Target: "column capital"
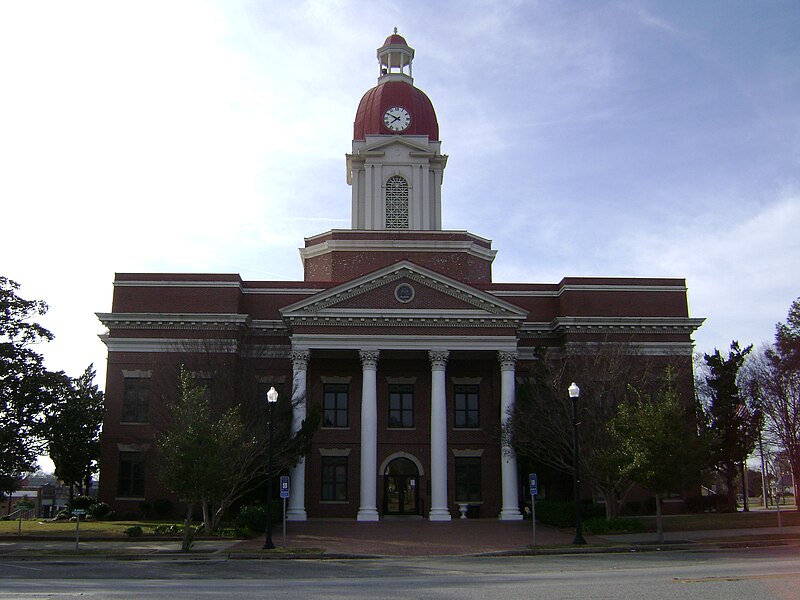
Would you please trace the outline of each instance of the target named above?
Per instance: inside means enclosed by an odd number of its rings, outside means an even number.
[[[376,370],[380,352],[379,350],[360,350],[359,354],[363,369],[371,368]]]
[[[498,351],[498,360],[501,366],[501,370],[515,370],[515,363],[518,357],[518,352],[514,351]]]
[[[429,354],[429,359],[431,363],[432,369],[445,369],[449,356],[449,351],[445,350],[431,350],[427,353]]]
[[[310,350],[290,350],[289,356],[295,370],[299,369],[303,370],[307,369],[308,362],[310,358]]]

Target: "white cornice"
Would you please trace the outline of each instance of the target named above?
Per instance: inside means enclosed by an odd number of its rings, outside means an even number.
[[[600,284],[567,285],[555,290],[508,290],[496,289],[486,290],[490,293],[497,296],[512,297],[558,297],[567,292],[577,291],[604,292],[608,291],[613,292],[657,292],[661,293],[666,292],[670,292],[687,293],[687,286],[679,285],[672,286],[656,285],[633,285],[627,284],[619,285],[607,284]]]
[[[152,287],[156,288],[171,287],[186,287],[194,288],[198,287],[209,288],[230,288],[241,289],[241,282],[233,281],[183,281],[161,280],[126,280],[122,281],[113,281],[113,287]]]
[[[362,327],[366,326],[399,327],[435,327],[458,328],[512,328],[516,329],[519,325],[519,320],[512,318],[495,318],[491,317],[477,318],[450,318],[446,316],[439,317],[415,318],[404,318],[400,317],[392,318],[384,317],[332,316],[328,317],[315,315],[301,316],[286,318],[291,327],[305,326],[326,327]]]
[[[359,240],[327,240],[309,247],[299,248],[302,261],[332,252],[382,252],[402,250],[413,252],[459,252],[475,256],[484,260],[493,261],[498,252],[471,241],[437,240],[415,240],[393,239],[388,240],[376,239],[363,239]]]
[[[271,288],[261,287],[259,288],[243,288],[242,291],[244,294],[265,295],[312,295],[324,291],[325,288]]]
[[[577,317],[565,316],[555,318],[552,324],[555,332],[561,333],[597,330],[613,330],[619,332],[642,333],[643,331],[650,332],[673,332],[677,331],[691,333],[700,327],[705,319],[701,318],[675,317]]]
[[[675,317],[558,317],[549,322],[525,322],[519,328],[519,334],[521,338],[544,338],[558,336],[571,333],[595,332],[636,334],[660,334],[681,333],[690,334],[700,327],[705,320],[701,318]]]
[[[473,350],[514,351],[517,347],[517,340],[515,336],[473,336],[469,335],[455,336],[436,336],[414,335],[406,336],[372,335],[294,334],[292,338],[292,350],[327,349],[388,350]]]
[[[99,320],[108,328],[164,329],[187,328],[220,329],[234,329],[248,324],[250,320],[248,315],[223,313],[95,313]]]
[[[409,230],[388,230],[383,233],[391,233],[392,237],[399,236],[397,237],[417,236],[421,234],[438,237],[449,236],[454,234],[465,235],[472,239],[491,245],[491,240],[477,235],[465,230],[439,230],[431,231]],[[377,230],[339,229],[333,229],[303,239],[307,243],[311,242],[314,240],[330,236],[336,234],[375,234]]]
[[[252,330],[257,331],[262,330],[282,332],[288,332],[285,323],[281,320],[252,320],[250,324]]]

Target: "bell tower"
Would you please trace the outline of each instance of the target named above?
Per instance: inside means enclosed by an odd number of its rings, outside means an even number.
[[[441,154],[438,123],[432,103],[425,93],[413,86],[412,67],[414,51],[395,30],[377,50],[379,73],[377,85],[364,94],[357,109],[351,153],[346,156],[348,184],[352,185],[352,230],[390,230],[441,231],[441,188],[447,156]]]
[[[443,230],[441,188],[448,157],[442,154],[438,122],[432,103],[426,94],[413,85],[412,69],[415,52],[395,30],[377,50],[378,74],[377,85],[366,92],[360,100],[356,113],[351,153],[346,155],[347,180],[351,187],[351,228],[331,230],[305,239],[305,247],[300,249],[305,282],[345,282],[405,260],[460,281],[476,284],[491,283],[491,265],[496,253],[491,246],[491,241],[465,231]]]

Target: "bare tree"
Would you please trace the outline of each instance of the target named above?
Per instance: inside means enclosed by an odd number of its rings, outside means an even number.
[[[567,474],[573,474],[573,451],[572,402],[567,393],[570,382],[575,381],[581,389],[579,404],[581,464],[581,473],[605,503],[607,518],[615,517],[633,483],[614,461],[608,460],[608,447],[612,443],[606,425],[617,413],[618,406],[625,400],[628,389],[650,390],[657,386],[661,368],[650,357],[639,354],[629,342],[608,342],[599,344],[573,344],[563,353],[553,356],[542,350],[533,369],[519,386],[517,401],[504,432],[504,437],[518,455],[536,464]]]
[[[800,474],[800,370],[781,360],[781,356],[775,349],[767,347],[760,350],[748,363],[748,373],[751,378],[752,386],[764,416],[764,433],[768,441],[784,453],[794,475],[795,483],[795,498],[800,497],[800,486],[798,482]]]
[[[277,473],[293,466],[308,452],[312,437],[320,422],[319,411],[310,410],[298,431],[292,431],[292,419],[296,406],[306,401],[292,388],[291,375],[287,377],[286,368],[264,349],[248,341],[236,345],[227,340],[202,340],[183,344],[179,355],[192,379],[193,385],[202,389],[202,396],[208,407],[207,417],[211,424],[227,423],[229,434],[238,437],[236,445],[219,438],[214,448],[220,452],[221,459],[215,468],[216,478],[205,486],[205,492],[196,499],[202,508],[204,525],[207,533],[217,529],[222,518],[233,504],[262,487],[267,479],[267,412],[266,391],[270,385],[280,388],[279,400],[274,412],[273,465]],[[165,369],[159,384],[165,410],[158,420],[160,424],[161,452],[164,456],[170,446],[164,440],[181,439],[181,433],[185,428],[175,409],[186,390],[178,385],[179,379],[176,369]],[[208,443],[214,436],[208,436],[197,443]],[[271,499],[271,489],[266,492]]]

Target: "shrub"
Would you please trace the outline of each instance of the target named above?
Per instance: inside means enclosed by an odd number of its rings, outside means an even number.
[[[107,503],[101,502],[93,504],[89,507],[88,512],[89,516],[95,519],[101,520],[107,517],[110,513],[110,507]]]
[[[97,499],[95,497],[87,496],[76,496],[73,501],[70,507],[70,512],[75,509],[86,510],[88,511],[91,506],[97,503]]]
[[[258,534],[262,532],[266,531],[267,521],[267,509],[265,504],[254,504],[241,507],[239,512],[235,519],[235,524],[236,530],[246,535]],[[280,501],[274,501],[272,509],[273,524],[280,522],[282,518],[282,511]]]
[[[124,530],[125,535],[132,537],[137,537],[143,535],[143,530],[139,525],[129,527]]]
[[[643,531],[644,527],[640,520],[633,518],[617,518],[609,519],[593,517],[585,521],[584,526],[588,533],[597,535],[619,533],[634,533]]]
[[[162,535],[169,534],[181,534],[183,529],[181,525],[175,524],[163,525],[158,525],[154,527],[154,533]]]

